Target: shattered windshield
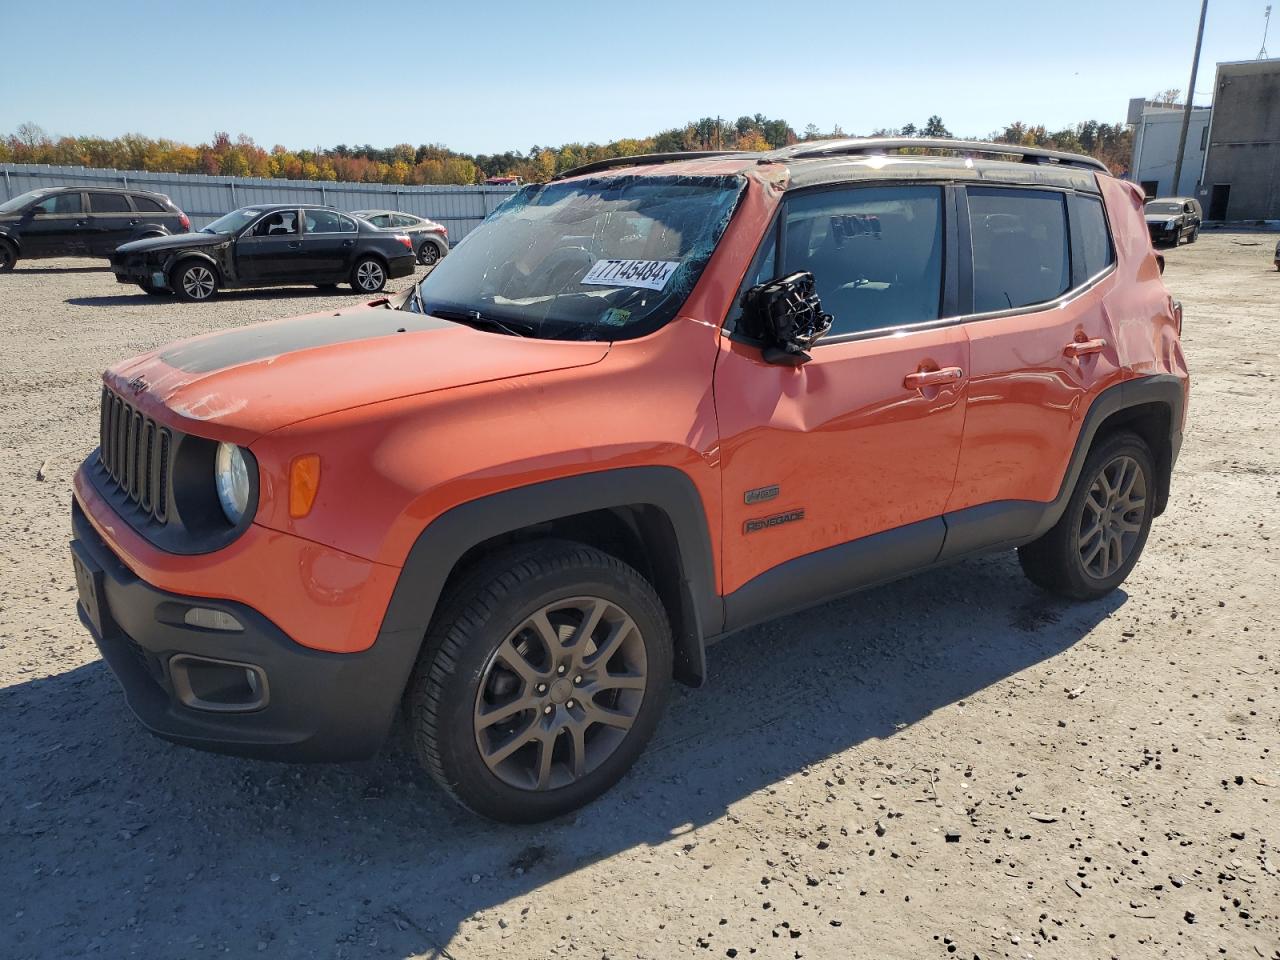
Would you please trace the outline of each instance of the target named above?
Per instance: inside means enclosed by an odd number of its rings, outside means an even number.
[[[204,227],[200,232],[229,235],[236,233],[259,215],[261,211],[253,208],[243,208],[220,217]]]
[[[671,319],[691,291],[725,229],[746,183],[742,177],[623,176],[527,186],[507,200],[427,275],[405,307],[500,333],[552,339],[591,340],[627,339],[650,333]]]

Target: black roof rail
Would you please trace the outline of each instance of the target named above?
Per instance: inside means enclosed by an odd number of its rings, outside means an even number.
[[[1023,163],[1053,164],[1109,173],[1109,169],[1102,161],[1087,156],[1030,146],[940,138],[906,137],[874,137],[870,138],[851,138],[818,142],[810,144],[800,143],[774,152],[761,160],[762,163],[847,156],[886,154],[892,151],[911,149],[941,150],[964,154],[979,154],[991,156],[1020,156]]]
[[[553,181],[614,168],[626,166],[669,163],[685,160],[721,157],[759,155],[750,151],[718,150],[716,151],[690,151],[657,153],[609,158],[587,163],[563,172],[553,177]]]

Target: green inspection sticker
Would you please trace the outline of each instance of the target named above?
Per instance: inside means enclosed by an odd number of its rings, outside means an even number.
[[[600,320],[600,324],[608,326],[620,326],[625,325],[631,315],[631,311],[614,308],[609,308],[602,313]]]

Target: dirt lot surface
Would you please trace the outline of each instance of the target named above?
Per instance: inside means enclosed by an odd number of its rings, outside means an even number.
[[[99,372],[113,361],[183,335],[351,302],[350,292],[246,292],[195,306],[148,298],[79,261],[47,262],[0,277],[0,512],[0,957],[139,956],[582,958],[1280,957],[1280,658],[1273,610],[1280,595],[1280,373],[1280,275],[1270,265],[1274,235],[1206,231],[1197,244],[1168,252],[1168,285],[1186,304],[1185,344],[1194,379],[1190,421],[1168,513],[1156,521],[1145,556],[1124,588],[1103,602],[1066,606],[1025,582],[1012,555],[965,563],[757,628],[711,650],[709,688],[677,692],[652,748],[617,790],[573,819],[527,829],[496,826],[456,810],[395,748],[361,766],[293,767],[205,755],[158,741],[141,730],[76,617],[67,541],[71,474],[95,444]]]

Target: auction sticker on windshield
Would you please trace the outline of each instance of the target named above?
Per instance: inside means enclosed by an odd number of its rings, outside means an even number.
[[[595,262],[580,283],[586,285],[627,286],[661,290],[681,263],[676,261],[604,259]]]

